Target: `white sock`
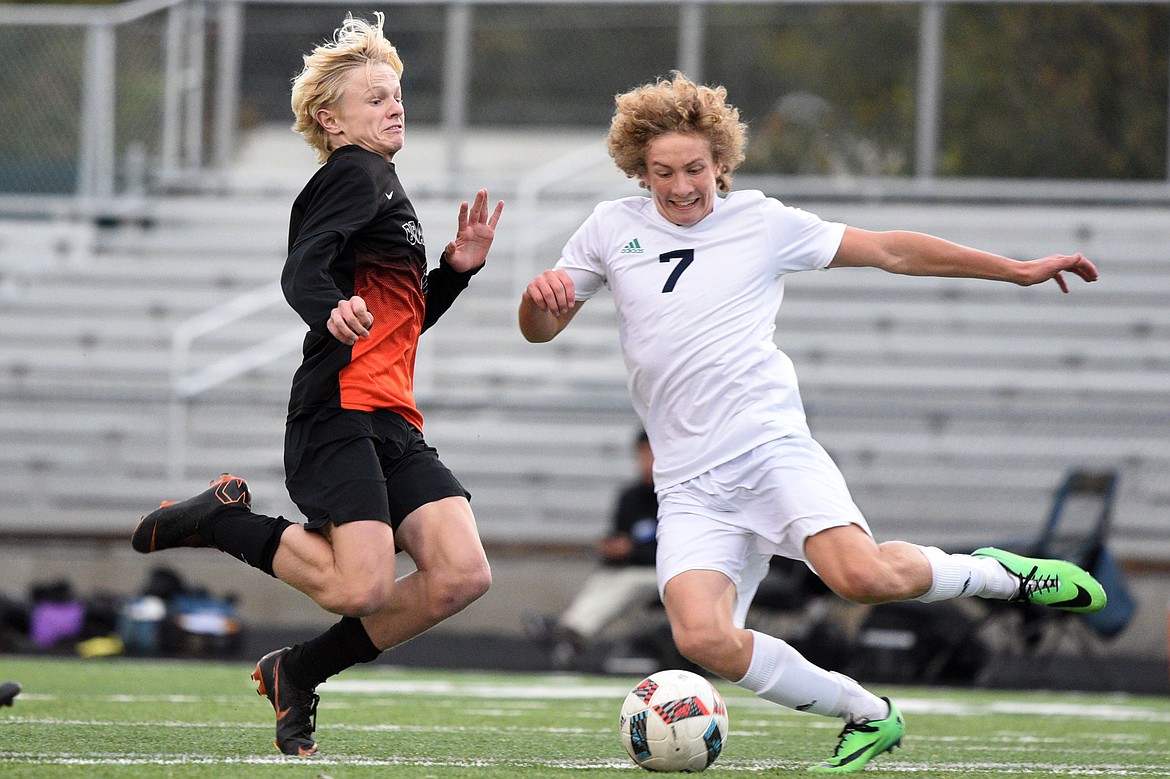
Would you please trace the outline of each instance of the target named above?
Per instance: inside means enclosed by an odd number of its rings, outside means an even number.
[[[752,630],[754,644],[752,657],[747,674],[735,684],[754,693],[760,698],[792,709],[841,718],[853,722],[886,718],[890,710],[883,700],[869,692],[852,679],[839,673],[827,671],[811,663],[784,641]]]
[[[919,547],[927,558],[932,572],[932,583],[928,591],[916,599],[923,602],[932,602],[967,597],[979,597],[1006,600],[1015,594],[1020,582],[998,562],[989,558],[980,558],[965,554],[947,554],[937,547]]]

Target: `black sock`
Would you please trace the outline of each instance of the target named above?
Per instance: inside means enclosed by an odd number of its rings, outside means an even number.
[[[345,617],[320,635],[293,647],[282,657],[281,666],[286,679],[294,686],[308,691],[328,678],[358,663],[371,662],[382,652],[374,645],[360,619],[352,617]]]
[[[271,517],[254,513],[249,509],[238,506],[228,506],[213,517],[209,535],[212,542],[217,548],[274,577],[273,559],[279,546],[281,535],[293,523],[281,517]]]

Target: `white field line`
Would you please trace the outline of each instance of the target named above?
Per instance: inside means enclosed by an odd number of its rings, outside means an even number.
[[[389,724],[359,725],[343,723],[330,723],[328,727],[332,730],[373,733],[391,733],[395,732],[414,733],[544,733],[560,735],[593,735],[610,732],[614,727],[582,728],[552,727],[543,728],[530,726],[500,727],[487,725],[463,726],[422,726]],[[272,722],[204,722],[182,721],[141,721],[10,717],[0,721],[8,725],[35,725],[81,727],[124,727],[229,730],[273,730]]]
[[[322,684],[317,691],[323,693],[322,708],[331,708],[329,698],[334,695],[426,695],[430,698],[475,698],[494,701],[500,707],[519,705],[519,701],[536,701],[609,698],[620,703],[630,689],[626,684],[591,683],[567,679],[553,679],[546,683],[463,683],[451,680],[349,680],[335,679]],[[1107,721],[1170,722],[1170,711],[1122,703],[1091,704],[1069,701],[1029,701],[1007,700],[976,704],[936,698],[899,698],[896,703],[904,713],[964,717],[989,715],[1093,718]],[[111,695],[92,698],[113,703],[146,703],[153,702],[186,703],[205,702],[224,703],[238,700],[228,696],[162,695]],[[808,715],[790,711],[753,697],[737,697],[730,699],[731,709],[767,711],[770,716],[793,716],[801,719],[803,725]],[[22,694],[21,700],[55,700],[51,695]],[[824,720],[828,727],[840,727],[836,721]]]
[[[608,697],[620,702],[630,690],[628,685],[593,684],[570,682],[531,685],[525,684],[465,684],[442,680],[427,681],[387,680],[343,680],[337,679],[322,684],[318,692],[349,694],[396,694],[504,699],[597,699]],[[1052,701],[992,701],[985,704],[973,704],[941,699],[897,698],[899,709],[906,713],[960,716],[1010,715],[1056,717],[1089,717],[1112,721],[1170,722],[1170,712],[1119,703],[1092,704]],[[803,718],[808,716],[786,710],[757,698],[737,698],[731,700],[732,708],[758,708],[779,714],[788,714]],[[839,727],[839,723],[833,722],[831,727]]]
[[[0,764],[26,764],[72,766],[192,765],[211,766],[254,765],[297,765],[314,768],[330,766],[371,767],[495,768],[618,769],[639,770],[627,759],[562,760],[496,759],[447,759],[353,756],[316,756],[310,759],[281,756],[218,757],[196,754],[174,754],[114,753],[101,754],[57,753],[0,753]],[[1170,777],[1164,770],[1115,765],[1073,766],[1060,764],[981,761],[977,762],[915,762],[882,760],[872,768],[897,772],[965,775],[974,770],[1005,775]],[[720,771],[758,772],[779,769],[802,769],[806,763],[790,760],[720,760]]]
[[[1151,749],[1139,747],[1148,739],[1127,734],[1111,740],[1139,745],[1138,748],[1100,747],[1086,746],[1084,736],[1073,734],[1064,739],[1052,738],[1038,739],[1032,736],[1005,734],[991,737],[933,736],[915,735],[916,744],[939,744],[954,752],[993,754],[1029,753],[1038,742],[1048,745],[1075,744],[1081,753],[1123,754],[1149,756]],[[593,737],[612,733],[615,729],[611,721],[604,726],[592,728],[574,727],[495,726],[481,723],[473,726],[372,724],[368,725],[333,723],[329,725],[329,730],[366,733],[446,734],[469,733],[505,735],[514,733]],[[248,730],[271,731],[271,723],[246,722],[142,721],[9,717],[6,724],[84,728],[127,728],[138,727],[146,729],[168,728],[196,730]],[[770,723],[773,729],[752,730],[732,727],[728,737],[735,739],[775,738],[775,726],[790,727],[836,729],[840,726],[828,720],[818,720],[797,725],[794,721]],[[16,753],[6,753],[0,747],[0,765]],[[87,755],[96,760],[106,759],[95,755]]]
[[[606,724],[593,727],[552,727],[492,725],[481,722],[474,725],[404,725],[389,723],[361,725],[346,723],[329,723],[330,730],[368,733],[415,733],[422,734],[483,733],[487,734],[538,733],[554,735],[582,735],[591,736],[610,733],[616,728],[614,718],[606,716],[589,716],[595,720],[602,720]],[[272,730],[270,722],[213,722],[113,719],[109,720],[11,716],[1,721],[8,725],[27,725],[69,727],[164,728],[222,730]],[[944,744],[953,749],[992,752],[1028,751],[1038,744],[1051,745],[1075,743],[1083,750],[1086,737],[1081,734],[1071,734],[1066,738],[1038,738],[1024,734],[1002,734],[995,736],[914,736],[916,742]],[[733,722],[728,736],[738,738],[774,738],[774,728],[825,729],[837,730],[840,726],[836,720],[804,717],[799,720],[794,717],[786,721],[763,721]],[[1129,734],[1114,734],[1099,739],[1115,743],[1107,749],[1112,753],[1125,752],[1145,755],[1149,750],[1140,749],[1122,750],[1116,744],[1145,744],[1146,738]],[[466,714],[499,717],[496,713],[465,710]],[[501,716],[511,716],[507,711]]]

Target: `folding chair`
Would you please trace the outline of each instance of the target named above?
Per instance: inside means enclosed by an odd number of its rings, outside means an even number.
[[[1073,562],[1088,570],[1092,570],[1107,540],[1112,521],[1112,511],[1116,492],[1117,476],[1115,470],[1097,471],[1076,469],[1070,471],[1056,492],[1048,519],[1041,533],[1028,552],[1029,556],[1057,558]]]
[[[1034,605],[1018,606],[988,602],[988,616],[984,629],[998,621],[1006,653],[1027,656],[1032,662],[1047,666],[1070,642],[1084,656],[1098,656],[1097,640],[1114,638],[1128,625],[1137,607],[1125,584],[1123,576],[1108,547],[1118,477],[1115,470],[1074,469],[1069,472],[1055,493],[1050,513],[1038,537],[1030,542],[1002,545],[1025,556],[1063,559],[1075,563],[1094,575],[1105,586],[1108,602],[1105,610],[1092,614],[1071,613]],[[985,673],[992,674],[1000,663],[989,663]]]

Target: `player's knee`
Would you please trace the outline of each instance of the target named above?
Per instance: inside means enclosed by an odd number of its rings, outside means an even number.
[[[492,583],[492,577],[490,568],[485,560],[483,563],[464,571],[458,576],[454,589],[453,601],[458,604],[461,609],[486,594]]]
[[[462,610],[487,592],[492,582],[490,567],[484,562],[483,564],[459,569],[437,578],[431,589],[430,607],[433,613],[434,621],[440,621]]]
[[[375,576],[359,581],[347,581],[333,593],[333,603],[327,607],[331,611],[347,616],[360,618],[376,613],[388,604],[393,586],[393,578],[386,576]]]
[[[705,668],[718,667],[720,658],[725,651],[725,638],[720,631],[692,629],[685,626],[672,626],[672,633],[673,639],[680,654],[688,660]]]

